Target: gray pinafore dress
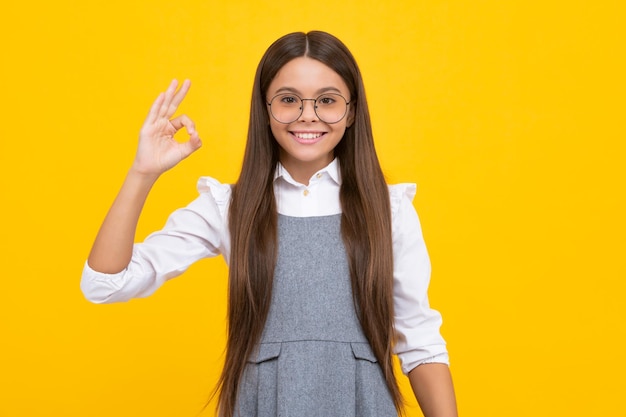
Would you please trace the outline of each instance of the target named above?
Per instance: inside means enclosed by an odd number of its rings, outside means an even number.
[[[313,217],[293,217],[278,215],[278,236],[279,248],[270,310],[261,340],[254,354],[249,359],[240,385],[235,413],[236,417],[314,417],[398,417],[378,363],[363,333],[356,314],[352,294],[347,258],[340,231],[341,215]]]

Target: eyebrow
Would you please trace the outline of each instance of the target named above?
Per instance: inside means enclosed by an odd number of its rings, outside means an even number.
[[[324,87],[317,90],[315,94],[318,95],[329,92],[335,92],[339,94],[343,94],[338,88],[329,86],[330,87]],[[278,89],[274,94],[279,94],[285,92],[290,92],[299,94],[303,94],[297,89],[292,87],[285,86]]]

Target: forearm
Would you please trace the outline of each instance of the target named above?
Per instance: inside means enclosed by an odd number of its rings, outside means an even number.
[[[415,368],[409,373],[409,377],[412,388],[425,417],[458,417],[455,396],[451,375],[449,368],[446,364],[438,363],[421,364]]]
[[[105,273],[118,273],[130,263],[138,220],[146,199],[158,176],[143,174],[131,169],[128,174],[99,231],[94,243],[88,259],[89,266],[97,271]]]
[[[96,271],[111,274],[122,271],[131,261],[137,223],[146,199],[154,183],[160,175],[200,148],[201,142],[192,120],[184,114],[171,119],[190,87],[190,81],[186,79],[177,91],[178,81],[173,80],[167,90],[159,95],[153,104],[140,131],[138,148],[133,164],[116,199],[110,209],[98,233],[88,259],[89,266]],[[182,128],[186,128],[189,135],[189,141],[180,143],[174,139],[174,135]]]

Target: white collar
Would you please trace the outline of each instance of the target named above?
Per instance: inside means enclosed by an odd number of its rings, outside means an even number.
[[[311,178],[311,180],[315,178],[320,174],[326,173],[336,184],[341,185],[341,175],[339,167],[339,162],[337,158],[334,158],[332,162],[325,167],[315,173]],[[277,165],[274,176],[274,182],[279,178],[281,178],[287,182],[294,185],[302,185],[294,179],[284,166],[279,162]]]

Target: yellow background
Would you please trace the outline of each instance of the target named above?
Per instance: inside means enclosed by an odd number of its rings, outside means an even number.
[[[147,299],[102,307],[85,302],[77,284],[94,235],[132,160],[139,128],[151,102],[172,78],[191,78],[194,84],[182,110],[194,118],[205,144],[201,151],[164,176],[151,194],[138,231],[138,238],[161,226],[170,212],[194,199],[196,177],[209,174],[225,182],[235,181],[241,160],[254,69],[265,48],[275,39],[290,31],[320,29],[334,33],[353,50],[364,75],[380,158],[390,182],[418,182],[416,201],[434,266],[430,302],[444,314],[443,334],[448,341],[461,416],[624,416],[625,338],[625,157],[624,16],[618,1],[316,1],[312,2],[258,1],[61,0],[53,2],[5,1],[0,16],[2,74],[0,148],[1,241],[0,328],[0,416],[197,416],[219,372],[224,342],[226,270],[222,259],[203,261]],[[412,406],[410,416],[422,415]]]

